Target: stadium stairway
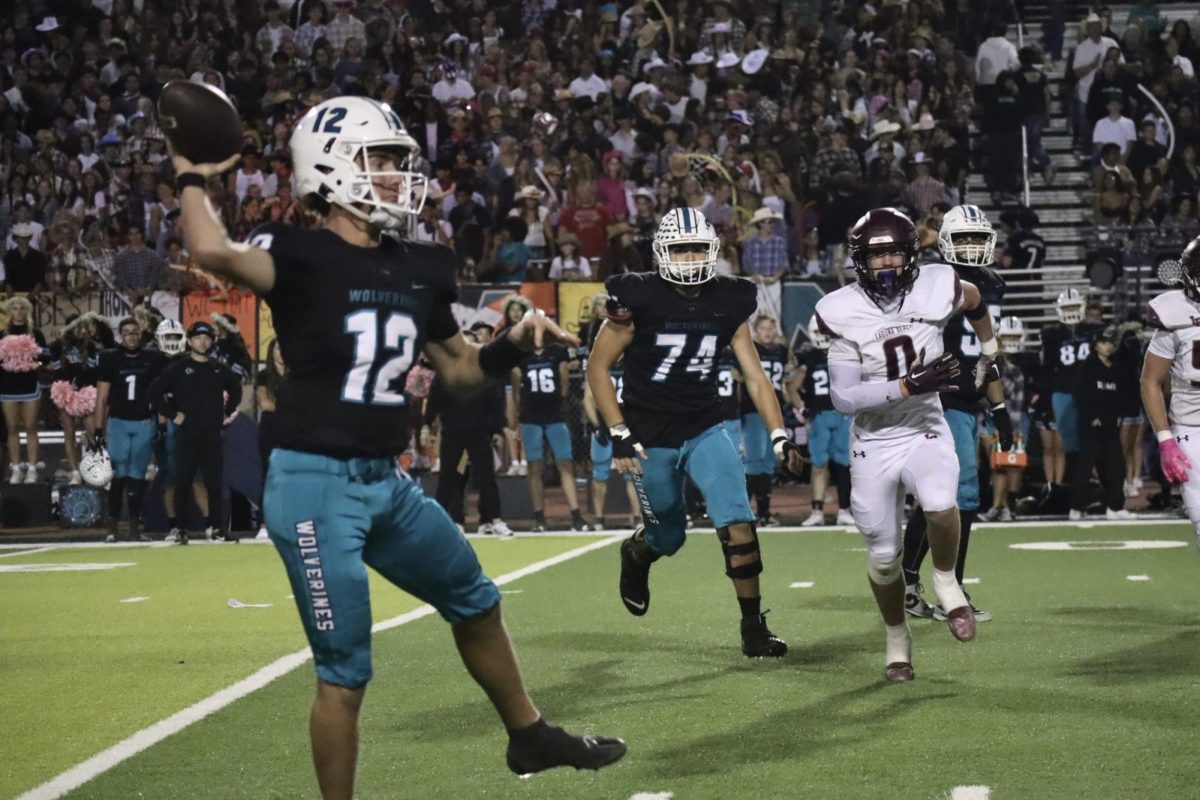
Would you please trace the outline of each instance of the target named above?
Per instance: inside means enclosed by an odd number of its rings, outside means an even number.
[[[1103,302],[1108,312],[1112,309],[1115,290],[1091,287],[1085,274],[1087,240],[1093,233],[1091,164],[1078,156],[1073,147],[1069,120],[1072,90],[1065,85],[1067,62],[1073,52],[1087,5],[1068,2],[1066,30],[1064,36],[1063,59],[1046,67],[1054,94],[1048,126],[1043,130],[1043,143],[1058,173],[1052,185],[1047,185],[1040,173],[1029,170],[1030,207],[1037,212],[1040,224],[1036,231],[1047,244],[1045,262],[1033,269],[1006,271],[1010,294],[1004,305],[1004,313],[1022,317],[1030,334],[1030,345],[1039,345],[1041,325],[1056,320],[1053,303],[1060,292],[1071,287]],[[1049,17],[1046,0],[1025,0],[1023,42],[1040,44]],[[981,207],[997,227],[1004,207],[992,202],[983,173],[975,173],[968,178],[968,198]],[[1126,273],[1139,278],[1143,297],[1152,296],[1163,289],[1150,263],[1125,264]],[[1169,21],[1195,15],[1195,4],[1161,1],[1158,8]],[[1112,5],[1114,30],[1122,32],[1132,4]],[[1022,39],[1017,25],[1010,25],[1007,38],[1019,49]]]

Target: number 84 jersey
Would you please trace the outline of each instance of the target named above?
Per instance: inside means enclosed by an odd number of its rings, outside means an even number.
[[[889,382],[904,377],[924,350],[926,364],[943,353],[943,329],[951,317],[961,311],[964,299],[960,281],[953,268],[942,264],[923,264],[909,292],[901,299],[881,308],[858,284],[848,285],[822,298],[817,305],[818,326],[832,341],[827,355],[830,365],[853,364],[861,369],[863,383]],[[899,438],[928,431],[938,426],[943,413],[938,394],[931,393],[894,402],[882,407],[858,412],[854,419],[854,435],[858,441]]]

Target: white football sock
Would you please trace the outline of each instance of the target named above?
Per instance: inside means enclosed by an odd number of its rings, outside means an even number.
[[[932,585],[943,611],[948,612],[968,604],[967,600],[953,570],[949,571],[943,571],[934,567]]]
[[[899,625],[893,626],[885,624],[887,644],[886,651],[886,664],[901,662],[912,664],[912,637],[906,620]]]

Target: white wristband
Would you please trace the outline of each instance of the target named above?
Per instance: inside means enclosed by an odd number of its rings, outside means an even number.
[[[773,450],[778,458],[782,458],[784,453],[784,445],[789,439],[787,432],[782,428],[775,428],[770,434]]]
[[[1174,434],[1168,429],[1164,429],[1156,433],[1159,444],[1168,440],[1174,439]]]
[[[994,338],[990,340],[980,342],[981,351],[983,355],[991,356],[997,354],[999,351],[999,346],[997,340]]]

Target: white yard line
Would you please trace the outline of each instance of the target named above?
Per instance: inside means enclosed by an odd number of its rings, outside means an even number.
[[[1145,582],[1150,580],[1150,576],[1142,574],[1140,575],[1131,575],[1127,576],[1126,580],[1133,582]]]
[[[311,659],[311,649],[305,648],[278,659],[250,676],[153,725],[141,730],[20,796],[15,800],[54,800],[72,791],[105,772],[191,725],[237,701],[302,666]],[[498,585],[504,585],[620,541],[621,536],[602,539],[543,560],[501,576],[493,581]],[[372,632],[388,630],[436,613],[432,606],[424,605],[409,612],[373,625]]]
[[[5,558],[40,553],[50,550],[58,546],[56,545],[51,545],[43,547],[34,547],[30,548],[27,544],[19,547],[28,548],[29,549],[23,549],[11,550],[7,552],[0,552],[0,558]]]
[[[805,589],[812,588],[816,584],[811,581],[800,581],[796,582],[792,582],[789,587],[793,589]]]
[[[991,796],[991,791],[990,787],[982,785],[971,785],[967,786],[958,786],[953,789],[950,794],[950,800],[988,800]]]

